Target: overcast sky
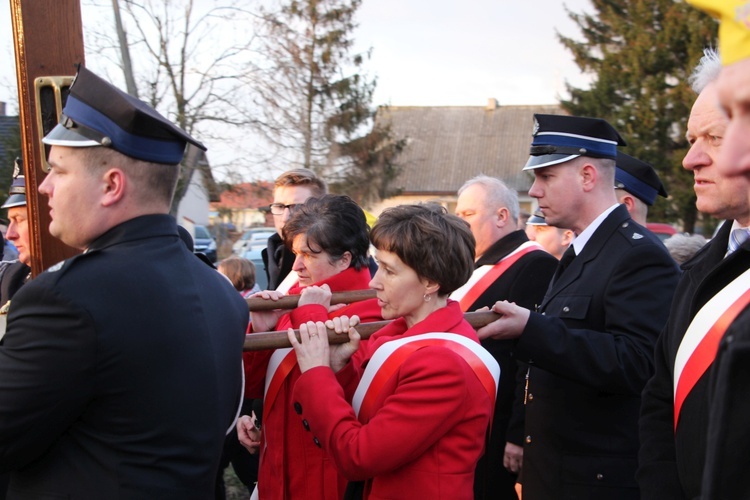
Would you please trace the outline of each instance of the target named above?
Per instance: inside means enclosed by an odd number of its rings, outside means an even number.
[[[501,104],[545,104],[557,102],[559,96],[564,94],[564,81],[580,86],[587,81],[581,76],[570,55],[557,41],[555,33],[581,38],[578,29],[565,13],[564,6],[578,13],[591,10],[589,0],[382,0],[364,0],[358,16],[360,26],[355,35],[359,48],[374,48],[368,68],[379,79],[374,103],[400,105],[484,105],[489,97],[496,97]],[[16,102],[15,72],[9,2],[0,11],[0,101]]]
[[[580,32],[565,12],[565,6],[575,13],[588,12],[592,8],[588,0],[363,0],[358,16],[359,27],[354,34],[359,51],[372,47],[372,57],[367,66],[369,73],[379,78],[373,104],[388,104],[396,106],[457,105],[484,106],[489,98],[496,98],[500,104],[548,104],[557,102],[560,97],[566,97],[565,81],[578,87],[586,86],[587,79],[581,75],[570,54],[557,40],[556,31],[580,40]],[[0,7],[0,100],[8,103],[8,114],[18,113],[9,1],[5,0],[5,7]],[[89,19],[87,3],[83,0],[84,20]],[[87,52],[86,58],[89,65],[96,55]]]

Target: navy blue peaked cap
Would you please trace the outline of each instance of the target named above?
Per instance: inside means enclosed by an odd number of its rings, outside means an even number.
[[[26,197],[25,177],[24,175],[22,159],[19,157],[16,157],[13,173],[13,179],[9,191],[9,197],[0,208],[8,208],[20,206],[24,206],[27,204]]]
[[[617,146],[623,146],[627,144],[615,129],[603,119],[560,115],[534,114],[534,121],[533,140],[530,150],[530,157],[523,170],[529,170],[545,167],[569,161],[580,156],[615,159],[617,154]]]
[[[205,151],[206,147],[145,103],[127,94],[80,65],[69,93],[60,123],[43,139],[44,144],[72,147],[87,147],[100,146],[109,147],[127,156],[144,161],[167,164],[177,164],[181,162],[188,142]]]
[[[532,214],[529,218],[526,223],[528,225],[533,225],[537,226],[542,225],[547,225],[546,221],[542,212],[538,210]]]
[[[615,184],[615,188],[623,189],[627,191],[638,198],[649,206],[653,205],[657,195],[664,197],[668,196],[666,190],[652,165],[621,152],[618,151],[616,161]]]

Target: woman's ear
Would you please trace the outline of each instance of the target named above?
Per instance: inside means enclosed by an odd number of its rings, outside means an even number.
[[[339,260],[338,262],[342,264],[342,269],[346,269],[350,267],[351,265],[352,259],[352,255],[351,253],[347,251],[342,256]]]
[[[440,290],[440,285],[436,282],[433,281],[426,278],[422,278],[422,283],[425,287],[425,293],[428,294],[436,293]]]

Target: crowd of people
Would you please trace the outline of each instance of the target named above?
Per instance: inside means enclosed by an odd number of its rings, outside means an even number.
[[[190,250],[191,241],[168,213],[185,147],[203,145],[151,108],[82,67],[70,89],[61,122],[45,136],[51,169],[37,190],[49,200],[51,235],[82,252],[32,278],[25,177],[18,164],[8,199],[8,237],[17,247],[19,257],[0,266],[0,498],[127,498],[224,499],[223,470],[231,463],[252,497],[264,500],[426,498],[465,499],[679,499],[750,498],[750,482],[743,467],[750,450],[750,433],[746,432],[750,305],[750,99],[750,29],[733,1],[689,0],[722,19],[720,52],[708,48],[689,80],[697,96],[687,121],[688,150],[682,166],[694,174],[697,209],[725,222],[709,242],[683,243],[679,260],[645,225],[649,206],[667,191],[652,166],[623,152],[627,142],[611,124],[600,118],[536,114],[527,164],[539,210],[523,221],[516,192],[497,179],[480,174],[458,189],[455,215],[433,203],[388,207],[369,228],[363,210],[348,196],[327,193],[326,183],[306,169],[289,170],[277,178],[270,208],[277,229],[263,254],[264,270],[236,257],[208,266]],[[243,352],[243,345],[274,329],[288,332],[280,344]],[[470,313],[490,310],[496,315],[472,326]],[[372,289],[365,300],[341,299],[349,292]],[[268,290],[254,287],[258,272],[268,273]]]

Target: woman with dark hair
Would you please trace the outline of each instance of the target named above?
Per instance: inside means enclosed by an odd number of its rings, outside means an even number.
[[[326,195],[320,198],[312,198],[297,206],[282,230],[285,243],[296,254],[292,270],[297,273],[298,283],[289,290],[289,294],[300,294],[298,307],[290,312],[278,311],[251,314],[252,332],[297,328],[306,321],[324,321],[343,314],[362,316],[365,321],[381,320],[379,307],[375,298],[341,307],[330,305],[332,292],[366,289],[370,278],[368,266],[368,229],[363,210],[347,196]],[[246,353],[246,398],[264,398],[261,439],[259,445],[261,450],[257,492],[262,499],[341,499],[346,486],[346,480],[299,421],[295,418],[290,394],[300,374],[293,349],[278,349],[274,351],[259,351]],[[242,417],[238,423],[239,440],[251,448],[258,444],[253,433],[253,423],[249,417]],[[263,291],[252,296],[277,301],[283,294],[277,291]]]
[[[370,233],[380,267],[369,285],[376,290],[383,318],[394,321],[371,336],[367,343],[360,343],[356,328],[360,318],[343,316],[327,321],[327,327],[349,334],[349,343],[329,347],[323,322],[308,322],[300,326],[301,343],[289,332],[302,374],[295,385],[291,402],[297,409],[302,423],[350,481],[346,498],[433,499],[472,499],[475,466],[484,449],[485,438],[491,420],[499,372],[497,362],[481,346],[474,330],[465,320],[458,304],[447,296],[470,278],[474,267],[474,239],[466,223],[437,206],[413,205],[395,207],[384,211]],[[348,394],[356,384],[356,391]]]

